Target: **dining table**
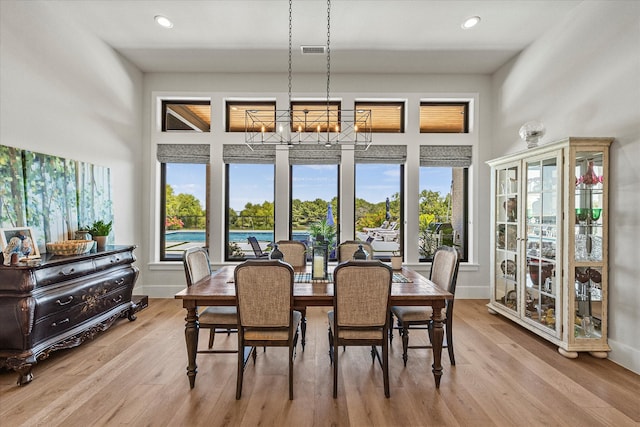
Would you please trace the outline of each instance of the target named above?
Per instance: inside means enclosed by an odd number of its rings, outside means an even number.
[[[195,386],[197,371],[196,357],[198,352],[198,338],[199,334],[198,307],[207,306],[235,306],[237,301],[235,292],[234,275],[235,265],[227,265],[218,269],[211,274],[176,294],[175,299],[181,299],[186,310],[185,338],[188,358],[187,374],[191,389]],[[444,332],[443,327],[443,310],[447,300],[453,299],[453,294],[442,288],[413,269],[403,266],[401,270],[394,270],[390,301],[391,306],[431,306],[433,326],[432,343],[433,360],[432,369],[436,388],[439,388],[442,372],[441,358]],[[324,280],[311,280],[311,266],[296,269],[293,292],[294,306],[299,307],[321,306],[333,307],[333,293],[332,270],[336,267],[330,265],[328,278]]]

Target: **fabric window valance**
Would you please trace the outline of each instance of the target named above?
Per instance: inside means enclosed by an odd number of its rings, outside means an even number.
[[[223,147],[223,161],[227,164],[235,163],[252,164],[275,164],[275,146],[271,145],[256,145],[250,148],[248,145],[239,145],[225,144]]]
[[[289,148],[289,163],[293,165],[340,164],[341,160],[341,147],[334,145],[330,147],[326,147],[323,145],[319,144],[317,145],[294,145]]]
[[[157,144],[157,160],[162,163],[193,163],[206,164],[210,162],[210,146],[207,144]]]
[[[420,166],[463,167],[469,167],[472,163],[472,146],[455,146],[433,145],[422,145],[420,148]]]
[[[366,163],[389,164],[403,164],[406,162],[407,150],[405,145],[370,145],[367,150],[362,150],[356,149],[354,155],[355,163]]]

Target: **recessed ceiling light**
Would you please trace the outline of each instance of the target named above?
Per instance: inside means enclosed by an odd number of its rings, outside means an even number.
[[[475,26],[480,22],[481,18],[478,16],[472,16],[465,19],[461,26],[464,29],[469,29]]]
[[[173,22],[172,24],[171,20],[166,17],[161,15],[156,15],[158,16],[153,17],[157,24],[165,28],[172,28],[173,26]]]

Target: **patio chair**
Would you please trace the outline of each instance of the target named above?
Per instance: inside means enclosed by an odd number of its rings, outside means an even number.
[[[408,306],[395,306],[391,308],[390,319],[391,325],[393,325],[393,316],[396,316],[403,343],[403,359],[405,367],[408,359],[407,348],[432,348],[432,344],[421,346],[408,346],[409,330],[412,326],[426,325],[430,344],[433,337],[433,323],[431,319],[432,307]],[[455,295],[457,276],[459,265],[459,252],[453,247],[443,246],[438,248],[434,254],[429,279],[437,285]],[[447,347],[451,365],[455,365],[455,360],[453,348],[452,326],[454,299],[446,301],[444,312],[444,326],[446,338],[443,348]],[[393,340],[393,328],[391,328],[389,339]],[[412,329],[426,329],[421,327]]]
[[[254,236],[250,236],[247,238],[248,242],[251,246],[255,256],[255,258],[266,258],[270,256],[267,252],[263,252],[257,240]]]
[[[371,346],[371,351],[373,363],[377,359],[382,366],[385,397],[389,397],[388,333],[389,323],[389,303],[393,274],[391,268],[378,260],[352,260],[338,265],[334,271],[334,287],[333,310],[328,313],[329,327],[328,333],[330,358],[333,365],[333,397],[337,399],[337,394],[339,363],[339,346]],[[376,346],[382,346],[382,361],[381,359]]]
[[[237,316],[236,308],[232,306],[209,306],[199,313],[199,322],[200,328],[210,329],[208,348],[209,350],[197,352],[202,353],[234,353],[238,350],[211,350],[214,343],[215,334],[217,329],[222,329],[229,334],[237,331]],[[195,247],[185,250],[183,257],[183,263],[188,288],[202,279],[211,275],[210,261],[206,249],[201,247]]]
[[[242,349],[246,346],[255,347],[252,349],[254,364],[256,360],[255,346],[277,346],[289,348],[289,399],[293,400],[293,362],[298,335],[298,328],[301,317],[301,313],[293,309],[293,294],[294,270],[290,265],[280,260],[248,260],[235,267],[234,277],[237,300],[238,324],[238,348]],[[242,350],[238,355],[236,399],[241,399],[243,375],[245,365]]]

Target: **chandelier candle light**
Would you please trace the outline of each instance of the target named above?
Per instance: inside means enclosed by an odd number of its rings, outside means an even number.
[[[319,109],[315,110],[307,109],[294,111],[292,104],[292,0],[289,0],[289,27],[288,66],[288,110],[246,110],[245,115],[245,142],[251,149],[253,145],[263,144],[310,145],[322,145],[329,147],[336,145],[348,145],[366,150],[370,145],[372,140],[371,123],[371,110],[342,110],[330,101],[330,23],[331,1],[327,0],[327,66],[326,109]]]

